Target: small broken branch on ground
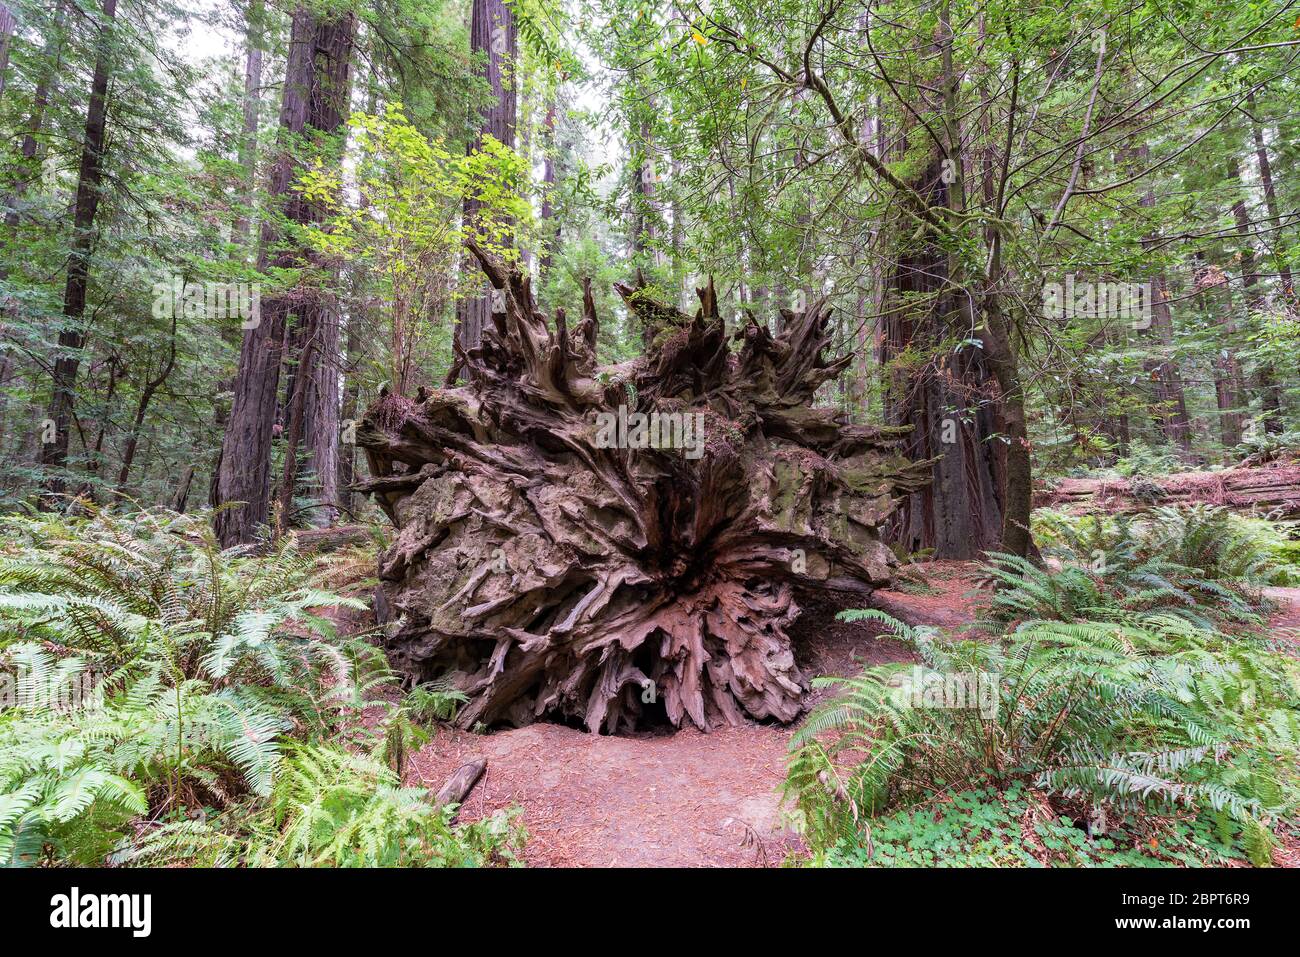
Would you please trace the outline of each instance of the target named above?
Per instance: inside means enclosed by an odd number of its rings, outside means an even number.
[[[440,807],[449,804],[462,805],[468,794],[482,776],[487,766],[487,761],[483,758],[476,758],[460,766],[443,785],[434,797],[434,804]]]

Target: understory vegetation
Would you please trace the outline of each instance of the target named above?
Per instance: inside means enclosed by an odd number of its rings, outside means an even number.
[[[442,688],[419,688],[402,699],[379,652],[361,636],[344,637],[328,615],[366,607],[360,600],[316,588],[313,564],[286,541],[256,556],[244,548],[220,551],[206,519],[153,510],[132,515],[10,516],[0,529],[0,860],[5,864],[160,864],[298,866],[461,866],[512,862],[525,837],[512,811],[469,824],[453,824],[455,805],[437,806],[424,788],[402,786],[407,753],[427,736],[424,726],[451,713],[458,697]]]
[[[1287,573],[1258,526],[1213,509],[1157,510],[1140,521],[1039,515],[1047,567],[996,554],[982,568],[991,589],[976,624],[960,635],[904,624],[877,610],[846,610],[842,620],[878,622],[913,649],[918,663],[875,666],[853,679],[818,679],[840,693],[817,708],[794,736],[786,788],[816,863],[835,865],[1079,865],[1269,863],[1280,830],[1293,826],[1300,797],[1300,665],[1263,623],[1270,606],[1261,587]]]

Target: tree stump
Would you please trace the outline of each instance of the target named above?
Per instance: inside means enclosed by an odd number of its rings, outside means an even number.
[[[889,581],[896,560],[878,532],[901,494],[920,486],[925,476],[897,452],[900,431],[847,424],[832,410],[810,405],[818,388],[839,375],[852,358],[824,359],[829,312],[822,303],[786,316],[778,337],[749,317],[736,332],[733,352],[711,281],[693,318],[652,299],[643,283],[615,286],[644,333],[645,355],[614,367],[596,365],[597,317],[588,284],[581,323],[571,331],[561,308],[549,324],[532,297],[529,279],[470,243],[495,290],[492,322],[478,346],[455,357],[468,382],[462,387],[381,396],[356,431],[374,479],[363,484],[399,529],[394,543],[380,558],[380,582],[394,618],[386,641],[393,666],[416,682],[448,676],[470,699],[456,719],[460,726],[524,725],[544,716],[611,733],[665,720],[706,730],[751,719],[793,720],[801,711],[807,683],[795,661],[788,629],[801,612],[795,596],[807,588],[856,594],[856,600]]]

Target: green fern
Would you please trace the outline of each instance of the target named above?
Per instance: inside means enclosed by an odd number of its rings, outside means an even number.
[[[1294,661],[1269,653],[1260,641],[1199,626],[1172,608],[1156,614],[1120,610],[1108,620],[1086,620],[1081,602],[1094,590],[1069,571],[1051,574],[999,555],[989,570],[994,579],[1004,575],[1018,592],[993,613],[1018,617],[1029,607],[1069,613],[1056,620],[1024,620],[994,641],[948,641],[933,629],[909,627],[876,610],[844,612],[842,619],[880,621],[914,649],[921,664],[876,666],[857,678],[818,680],[840,692],[814,710],[792,738],[785,792],[797,808],[811,847],[824,850],[845,839],[857,840],[872,815],[989,779],[1003,788],[1018,780],[1057,793],[1064,800],[1119,810],[1191,808],[1198,813],[1221,816],[1244,834],[1258,863],[1268,861],[1269,823],[1297,806],[1297,734],[1300,730],[1300,674]],[[979,709],[917,706],[914,683],[983,675],[996,687],[996,709],[991,714]],[[1031,579],[1031,587],[1020,588],[1020,575]]]
[[[224,805],[248,796],[270,798],[284,743],[291,734],[332,732],[353,715],[378,652],[362,642],[340,640],[316,607],[361,604],[312,587],[310,566],[288,546],[254,559],[240,550],[221,552],[202,520],[159,512],[119,518],[103,512],[79,520],[55,515],[4,519],[0,552],[0,675],[13,690],[12,701],[0,702],[0,857],[10,863],[33,863],[45,856],[80,863],[100,861],[135,816],[171,812],[196,801]]]

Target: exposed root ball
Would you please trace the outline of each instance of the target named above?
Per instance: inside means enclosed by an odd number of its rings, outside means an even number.
[[[581,721],[590,731],[630,729],[654,715],[707,730],[749,718],[791,720],[800,712],[807,681],[794,662],[788,631],[799,612],[796,587],[865,592],[888,581],[895,559],[877,533],[899,494],[923,480],[896,452],[894,432],[845,424],[830,410],[809,407],[816,389],[842,372],[849,359],[823,361],[828,313],[820,303],[805,313],[785,313],[784,332],[775,337],[751,319],[734,335],[740,347],[732,353],[712,287],[699,291],[701,307],[692,318],[647,297],[643,285],[616,287],[646,332],[647,354],[620,367],[596,368],[597,318],[588,288],[582,322],[571,332],[560,309],[551,325],[538,310],[526,279],[473,246],[500,299],[481,346],[458,356],[468,384],[407,398],[386,395],[369,411],[358,435],[375,478],[366,485],[401,531],[379,564],[382,586],[399,625],[388,641],[393,664],[417,681],[448,675],[469,697],[458,724],[526,724],[544,715]]]

